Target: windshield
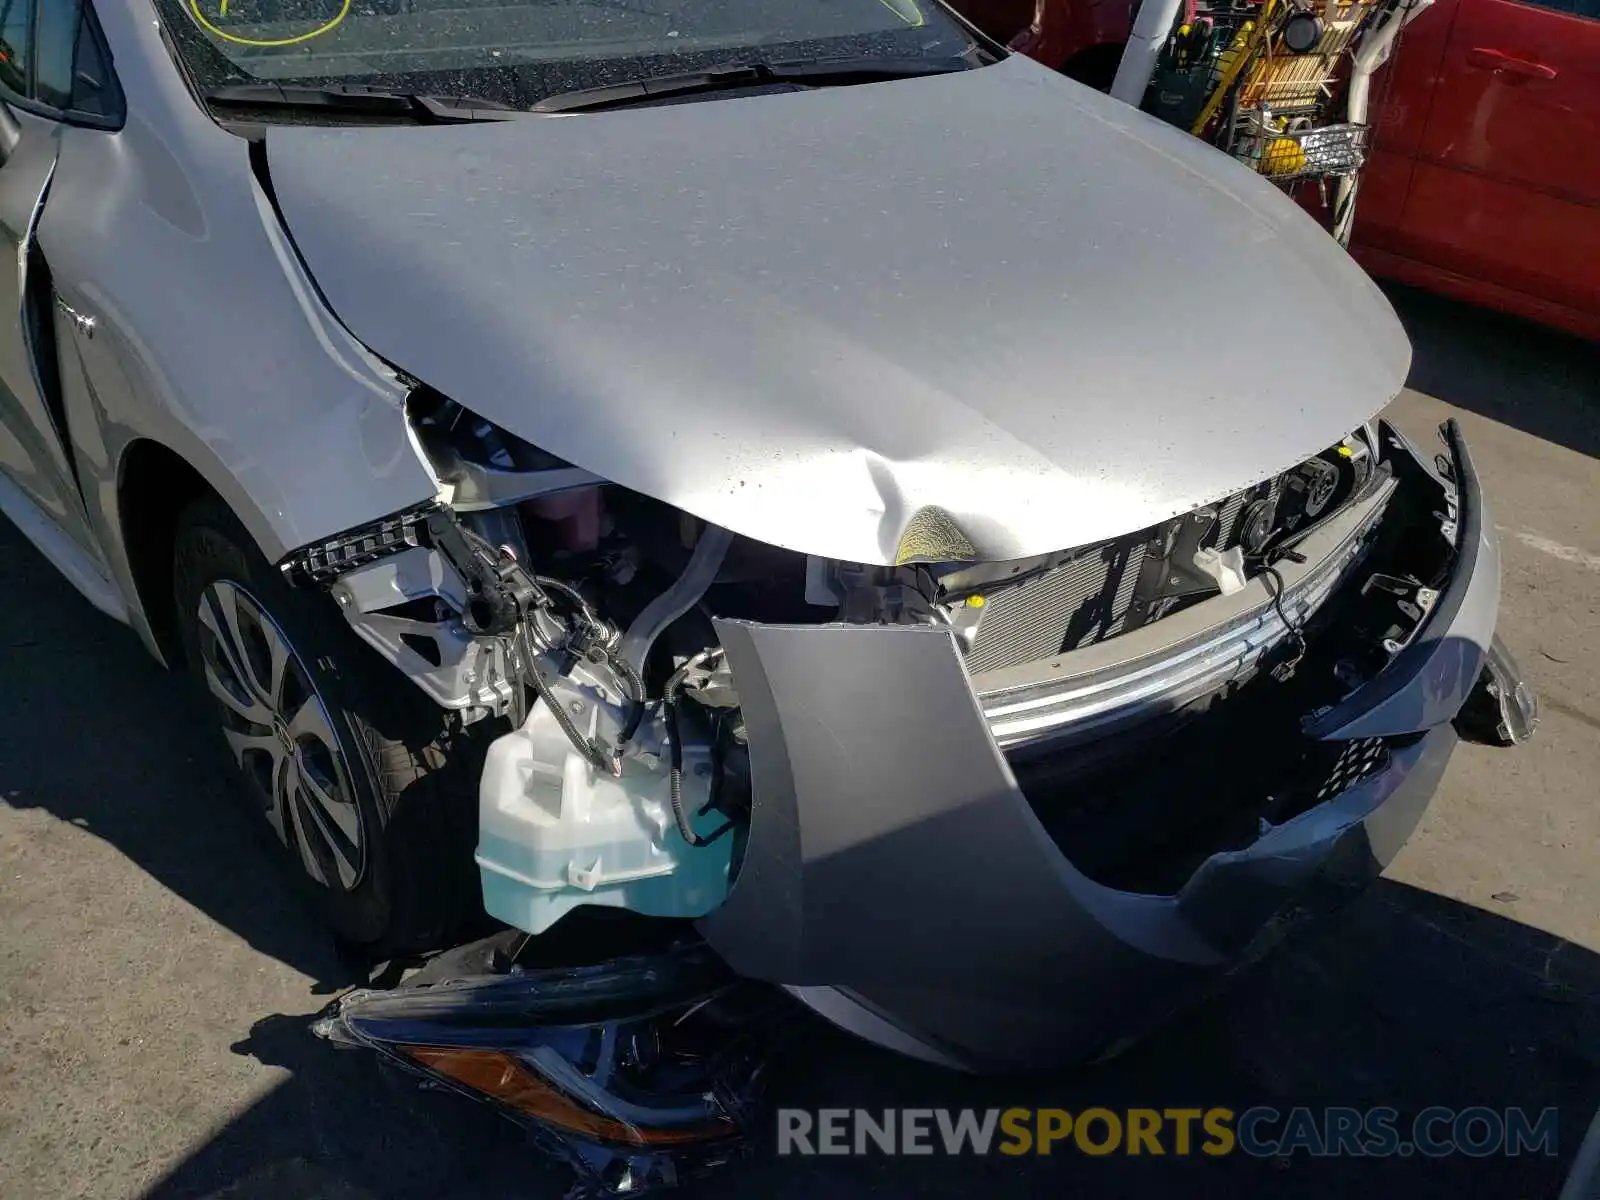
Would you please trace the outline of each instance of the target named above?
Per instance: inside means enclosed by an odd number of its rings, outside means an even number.
[[[478,97],[525,107],[547,96],[610,83],[739,63],[837,56],[945,60],[975,53],[974,38],[934,0],[154,0],[198,89],[244,83],[351,84],[411,93]]]

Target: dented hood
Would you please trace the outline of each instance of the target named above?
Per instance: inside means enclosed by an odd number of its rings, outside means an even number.
[[[908,520],[927,505],[950,513],[982,558],[1009,558],[1062,549],[1135,530],[1253,484],[1321,450],[1381,408],[1402,386],[1411,350],[1387,302],[1342,250],[1270,184],[1198,141],[1017,57],[991,67],[929,78],[598,113],[443,127],[270,129],[268,163],[284,220],[328,302],[354,334],[391,362],[529,441],[597,474],[758,540],[860,562],[891,562]]]

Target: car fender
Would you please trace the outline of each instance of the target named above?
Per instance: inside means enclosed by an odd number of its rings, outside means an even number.
[[[433,497],[439,487],[415,450],[402,409],[407,384],[337,325],[306,276],[252,167],[249,142],[218,127],[198,105],[166,55],[157,26],[113,5],[102,21],[130,110],[123,130],[65,128],[54,190],[37,232],[60,299],[93,323],[63,327],[69,425],[89,517],[124,595],[136,599],[117,510],[124,455],[139,440],[153,440],[185,460],[233,509],[267,558]]]

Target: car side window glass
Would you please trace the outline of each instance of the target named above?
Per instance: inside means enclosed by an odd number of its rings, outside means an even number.
[[[111,118],[119,115],[122,103],[121,94],[110,62],[97,35],[86,6],[77,30],[74,64],[73,87],[69,108],[73,112]]]
[[[35,98],[45,104],[62,109],[69,107],[72,99],[76,51],[82,25],[80,5],[74,0],[48,0],[40,6],[40,19],[35,42]]]
[[[0,86],[19,96],[26,96],[28,87],[28,58],[31,42],[34,0],[0,0]]]
[[[88,4],[77,0],[46,0],[41,6],[39,23],[35,32],[34,99],[62,112],[93,117],[115,118],[120,110],[120,96],[112,68],[100,41]]]
[[[1600,0],[1521,0],[1534,7],[1543,8],[1591,19],[1600,19]]]

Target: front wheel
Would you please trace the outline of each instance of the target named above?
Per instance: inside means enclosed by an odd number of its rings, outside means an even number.
[[[376,957],[438,948],[477,909],[477,891],[472,864],[476,782],[470,745],[438,708],[359,640],[325,595],[291,587],[260,553],[230,510],[209,496],[182,513],[176,534],[174,590],[186,658],[208,694],[223,738],[274,841],[341,939]]]

